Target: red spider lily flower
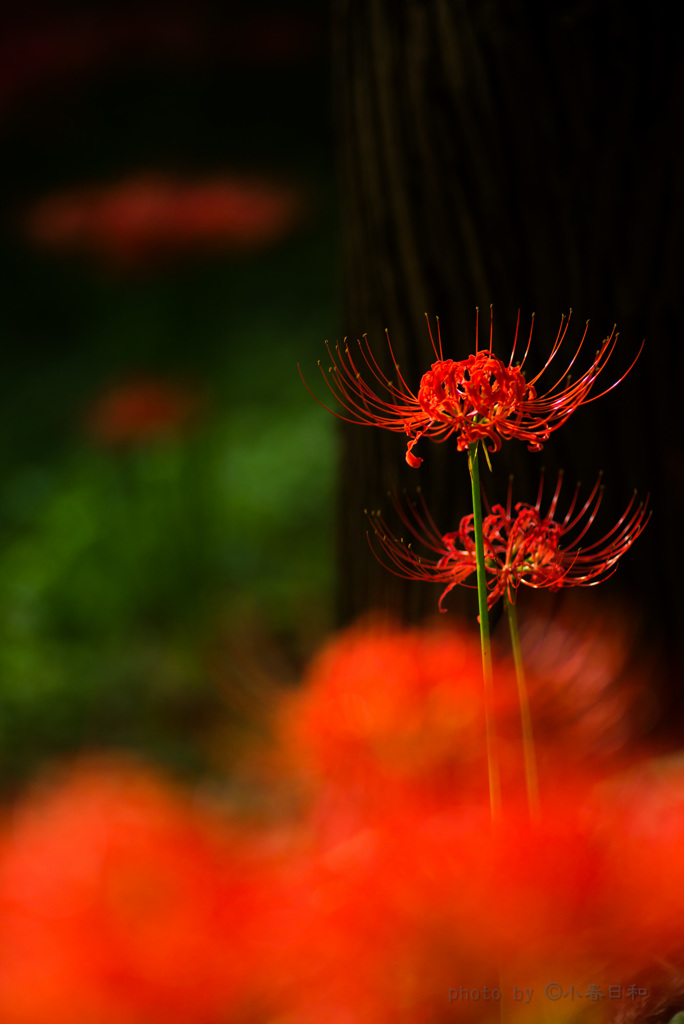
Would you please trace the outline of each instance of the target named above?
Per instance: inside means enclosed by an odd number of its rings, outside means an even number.
[[[565,338],[572,311],[568,317],[563,316],[554,346],[542,370],[527,382],[523,369],[530,348],[534,316],[526,349],[520,364],[513,365],[519,330],[519,314],[512,351],[507,365],[492,352],[492,325],[489,350],[478,351],[478,329],[476,324],[476,353],[463,360],[444,359],[438,320],[438,340],[436,344],[428,323],[430,338],[437,360],[421,379],[417,394],[410,389],[401,372],[387,337],[391,357],[397,373],[397,382],[388,379],[376,362],[366,336],[359,344],[360,354],[366,369],[389,398],[381,397],[364,378],[346,342],[343,348],[327,346],[331,364],[328,376],[321,370],[329,390],[350,415],[341,415],[319,402],[326,409],[347,422],[377,426],[410,436],[405,461],[415,469],[423,461],[412,453],[414,446],[423,436],[440,443],[455,434],[459,451],[465,450],[474,442],[487,442],[490,451],[498,451],[503,440],[518,439],[527,442],[529,450],[538,451],[553,431],[559,428],[579,406],[601,397],[618,384],[632,368],[643,347],[626,372],[613,384],[598,395],[588,395],[611,356],[618,338],[615,327],[603,341],[590,367],[573,383],[568,376],[587,336],[588,322],[576,353],[556,382],[540,397],[537,392],[537,384],[556,356]]]
[[[151,438],[167,437],[185,429],[196,414],[199,404],[199,397],[191,388],[163,380],[140,378],[133,379],[114,387],[102,396],[88,414],[88,427],[90,435],[98,442],[107,446],[118,446],[147,440]]]
[[[36,204],[27,216],[26,229],[31,239],[39,245],[58,250],[90,253],[117,267],[126,268],[164,259],[176,253],[208,249],[255,249],[281,241],[300,223],[303,211],[303,199],[299,189],[263,179],[227,177],[194,182],[170,179],[159,174],[128,179],[113,185],[72,190],[47,197]]]
[[[0,1018],[4,1024],[73,1024],[76,1020],[98,1024],[138,1024],[144,1021],[165,1021],[171,1024],[210,1024],[227,1018],[242,983],[238,952],[250,912],[248,855],[219,817],[199,809],[190,799],[148,770],[112,758],[90,761],[71,768],[64,778],[24,797],[4,826],[0,851]]]
[[[546,516],[541,513],[543,473],[535,505],[518,503],[512,511],[512,484],[509,488],[506,508],[496,504],[483,521],[485,567],[488,574],[488,608],[506,593],[512,603],[521,584],[537,589],[557,590],[562,587],[595,585],[612,575],[618,561],[643,531],[650,517],[646,503],[637,505],[635,494],[614,527],[600,540],[583,547],[579,546],[595,520],[602,498],[601,475],[580,511],[575,514],[579,490],[579,483],[562,522],[554,519],[563,479],[561,471]],[[386,567],[405,578],[447,583],[438,605],[442,612],[444,598],[456,586],[462,584],[476,571],[476,561],[473,514],[463,517],[457,532],[440,534],[421,496],[419,505],[409,504],[407,510],[397,498],[394,504],[409,532],[438,557],[425,559],[415,553],[411,545],[391,533],[380,513],[371,513],[369,517],[377,540],[396,568]]]

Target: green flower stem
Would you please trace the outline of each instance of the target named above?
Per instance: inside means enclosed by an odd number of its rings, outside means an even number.
[[[493,695],[492,661],[487,600],[482,511],[478,459],[478,442],[469,445],[468,460],[471,480],[476,552],[479,617],[483,672],[486,741],[489,781],[490,802],[492,821],[496,821],[500,818],[501,802],[498,756],[494,721],[492,713]]]
[[[509,628],[517,681],[522,732],[526,785],[530,815],[533,820],[539,820],[539,795],[537,767],[529,702],[519,637],[516,607],[510,600],[507,592],[504,592],[504,602]]]

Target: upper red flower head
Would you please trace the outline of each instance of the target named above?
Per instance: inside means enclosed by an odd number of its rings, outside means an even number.
[[[615,327],[602,343],[590,367],[572,383],[568,376],[587,335],[588,323],[576,353],[565,370],[545,394],[538,396],[536,385],[555,357],[565,337],[570,319],[563,317],[553,349],[542,369],[529,383],[525,378],[523,368],[530,347],[532,327],[525,353],[519,365],[513,366],[518,337],[519,319],[508,365],[493,354],[491,327],[489,350],[478,351],[476,329],[476,353],[463,360],[444,359],[438,325],[438,343],[429,332],[437,360],[423,376],[416,395],[407,385],[390,346],[390,352],[397,374],[397,384],[388,379],[377,364],[366,338],[358,345],[367,368],[390,398],[380,397],[362,376],[347,345],[328,350],[332,363],[326,383],[335,397],[351,416],[339,416],[348,422],[378,426],[410,436],[405,460],[414,468],[423,461],[412,453],[414,446],[423,436],[439,442],[455,434],[459,450],[466,450],[473,442],[486,441],[491,452],[498,450],[503,440],[518,439],[526,442],[530,450],[540,450],[552,431],[560,427],[579,406],[600,397],[622,380],[631,367],[612,385],[598,395],[588,397],[595,381],[609,360],[618,337]]]
[[[575,514],[579,484],[564,519],[558,523],[554,518],[563,478],[561,472],[546,516],[541,513],[543,474],[535,506],[518,503],[512,511],[512,492],[510,486],[506,509],[497,504],[483,520],[483,535],[490,608],[505,593],[513,602],[519,585],[556,590],[564,586],[585,586],[599,583],[613,573],[617,562],[642,532],[650,517],[645,504],[636,506],[634,496],[615,526],[600,540],[582,547],[578,546],[594,522],[602,497],[599,478],[584,506]],[[376,537],[398,570],[397,574],[409,578],[448,583],[439,605],[454,587],[466,581],[477,570],[473,515],[462,518],[458,531],[441,536],[422,498],[419,507],[411,504],[407,512],[397,500],[395,505],[407,529],[426,547],[438,555],[436,559],[424,558],[390,532],[380,514],[370,514]]]

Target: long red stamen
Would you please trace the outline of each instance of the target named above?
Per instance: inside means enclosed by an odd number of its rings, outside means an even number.
[[[417,393],[407,385],[387,334],[387,345],[397,378],[391,380],[379,366],[366,336],[359,344],[360,359],[355,359],[346,343],[333,352],[326,342],[331,365],[328,374],[318,363],[327,388],[345,411],[334,411],[314,395],[316,402],[346,422],[375,426],[407,435],[407,459],[413,467],[422,462],[412,451],[422,437],[440,443],[455,434],[459,451],[480,440],[491,452],[499,450],[503,441],[517,439],[526,442],[530,450],[540,450],[552,432],[561,427],[577,408],[608,393],[631,371],[644,346],[619,379],[598,394],[589,395],[600,373],[604,370],[616,346],[618,336],[615,327],[603,341],[591,366],[572,383],[567,378],[586,342],[588,325],[567,368],[544,394],[537,395],[537,386],[566,339],[572,313],[563,317],[551,351],[541,371],[527,383],[522,370],[530,352],[534,314],[526,349],[519,367],[512,365],[519,339],[520,312],[508,366],[493,354],[493,316],[490,312],[489,350],[479,350],[479,309],[476,309],[476,354],[459,361],[444,359],[439,318],[436,339],[427,320],[431,344],[437,360],[421,379]]]

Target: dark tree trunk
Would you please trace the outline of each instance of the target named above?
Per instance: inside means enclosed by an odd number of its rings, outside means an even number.
[[[650,527],[625,558],[616,578],[634,599],[652,608],[660,591],[674,631],[682,613],[677,537],[684,487],[679,411],[682,352],[679,241],[682,231],[682,65],[676,50],[677,36],[660,0],[630,12],[621,2],[536,4],[506,0],[336,0],[334,7],[334,86],[338,130],[345,282],[344,331],[354,338],[367,333],[379,360],[386,358],[386,326],[407,381],[415,387],[433,359],[423,314],[439,315],[446,355],[461,359],[474,350],[475,306],[480,306],[481,334],[489,329],[489,304],[494,303],[494,351],[507,360],[519,307],[523,331],[537,312],[531,362],[539,370],[555,338],[562,313],[574,307],[573,322],[557,370],[565,368],[590,317],[587,361],[617,319],[621,335],[603,386],[622,375],[646,336],[646,349],[631,375],[607,397],[579,410],[538,454],[530,455],[523,444],[510,441],[493,459],[494,479],[484,470],[487,490],[500,500],[513,470],[518,500],[535,499],[540,467],[565,467],[567,480],[590,483],[605,469],[606,495],[599,522],[607,532],[625,508],[634,488],[652,494],[654,516]],[[452,444],[420,443],[423,467],[411,471],[404,462],[405,438],[369,427],[344,425],[339,525],[340,619],[347,622],[369,607],[388,607],[410,619],[435,609],[439,589],[394,578],[376,563],[366,543],[363,508],[388,507],[386,492],[391,486],[421,487],[437,522],[449,531],[470,506],[466,458]],[[468,591],[459,599],[474,608]]]

